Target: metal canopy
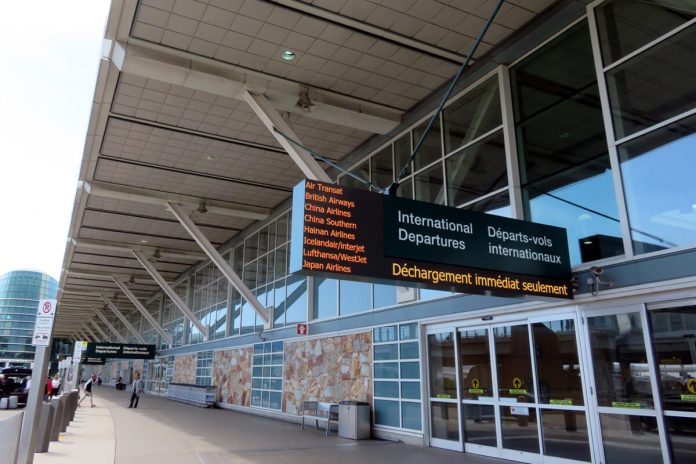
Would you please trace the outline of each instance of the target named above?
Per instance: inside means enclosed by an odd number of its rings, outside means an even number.
[[[123,325],[101,312],[104,305],[103,295],[112,302],[122,291],[112,277],[126,282],[135,299],[145,302],[161,288],[136,259],[132,250],[145,257],[169,285],[206,258],[197,243],[164,206],[168,202],[184,205],[194,224],[214,248],[219,248],[286,201],[312,162],[304,156],[289,155],[269,127],[282,123],[304,144],[332,161],[339,161],[375,135],[387,133],[398,125],[403,114],[453,77],[496,2],[492,0],[472,2],[443,2],[436,0],[382,0],[319,2],[288,0],[247,0],[243,2],[202,2],[191,0],[112,0],[86,141],[60,282],[59,307],[55,324],[55,336],[76,337],[83,322],[98,318],[111,333]],[[477,53],[476,60],[551,5],[556,0],[506,1]],[[126,318],[141,314],[128,298],[121,298],[116,304]],[[257,95],[267,108],[261,112],[249,105],[248,95]],[[279,114],[283,121],[261,120],[260,114]],[[280,58],[285,49],[296,53],[293,62]]]

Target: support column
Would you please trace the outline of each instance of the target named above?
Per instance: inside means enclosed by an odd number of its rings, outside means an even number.
[[[165,280],[141,252],[132,249],[131,252],[167,295],[189,320],[191,322],[196,326],[203,336],[204,340],[208,341],[208,328],[203,325],[200,321],[191,311],[183,300],[178,296],[174,290]]]
[[[116,336],[121,343],[126,343],[126,339],[121,335],[101,312],[97,309],[94,310],[97,315],[105,324]]]
[[[110,338],[93,319],[89,319],[91,320],[89,321],[98,333],[102,336],[103,340],[107,342],[110,341]]]
[[[173,344],[172,338],[159,324],[140,301],[137,298],[126,284],[118,280],[116,277],[112,276],[112,279],[128,298],[136,308],[140,311],[143,316],[155,329],[161,336],[166,343],[171,347]]]
[[[120,311],[116,306],[107,296],[102,294],[101,297],[107,304],[110,308],[140,343],[145,344],[145,341],[140,334],[127,319]]]
[[[266,327],[270,327],[271,318],[269,309],[263,306],[225,260],[197,227],[180,206],[174,203],[166,203],[172,213],[179,221],[189,234],[196,241],[206,254],[232,285],[251,305],[264,322]]]
[[[323,182],[332,183],[331,179],[312,156],[309,152],[292,144],[284,137],[277,132],[278,131],[294,140],[299,140],[292,130],[263,95],[253,94],[246,90],[243,93],[244,99],[249,105],[269,131],[286,151],[297,165],[306,178]]]

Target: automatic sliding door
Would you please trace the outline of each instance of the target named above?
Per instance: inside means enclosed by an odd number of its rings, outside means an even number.
[[[651,340],[659,372],[661,401],[663,406],[668,440],[673,464],[689,464],[696,463],[696,305],[659,309],[652,309],[648,312],[651,326]]]
[[[459,421],[459,401],[458,392],[459,386],[456,363],[455,331],[445,331],[447,332],[428,334],[428,340],[430,415],[431,442],[433,446],[460,451],[462,450]]]
[[[594,378],[605,461],[609,463],[637,462],[648,464],[663,462],[658,422],[653,395],[653,388],[645,343],[643,323],[639,312],[626,312],[587,318]]]

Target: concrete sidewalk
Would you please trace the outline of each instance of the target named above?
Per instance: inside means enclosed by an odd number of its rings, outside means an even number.
[[[380,462],[406,464],[434,463],[443,464],[496,464],[504,461],[444,450],[406,445],[401,443],[376,440],[356,441],[337,437],[335,433],[326,438],[324,431],[306,427],[302,432],[296,424],[225,410],[199,408],[148,395],[143,397],[138,409],[128,409],[129,392],[103,386],[95,390],[94,409],[84,405],[77,410],[75,418],[59,442],[52,442],[48,453],[36,454],[34,462],[38,464],[159,464],[276,464],[280,463],[297,464],[318,463],[353,464],[361,462]]]

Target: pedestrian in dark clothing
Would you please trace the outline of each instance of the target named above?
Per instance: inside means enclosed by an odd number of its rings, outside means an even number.
[[[134,375],[134,380],[131,387],[132,392],[130,400],[130,404],[127,408],[137,408],[140,395],[144,392],[144,382],[140,378],[140,373],[136,372]]]
[[[91,407],[94,407],[93,400],[92,387],[95,382],[96,384],[96,374],[92,373],[90,377],[85,384],[84,388],[85,390],[85,395],[79,400],[78,405],[79,406],[84,399],[89,396],[90,400],[90,403]]]

